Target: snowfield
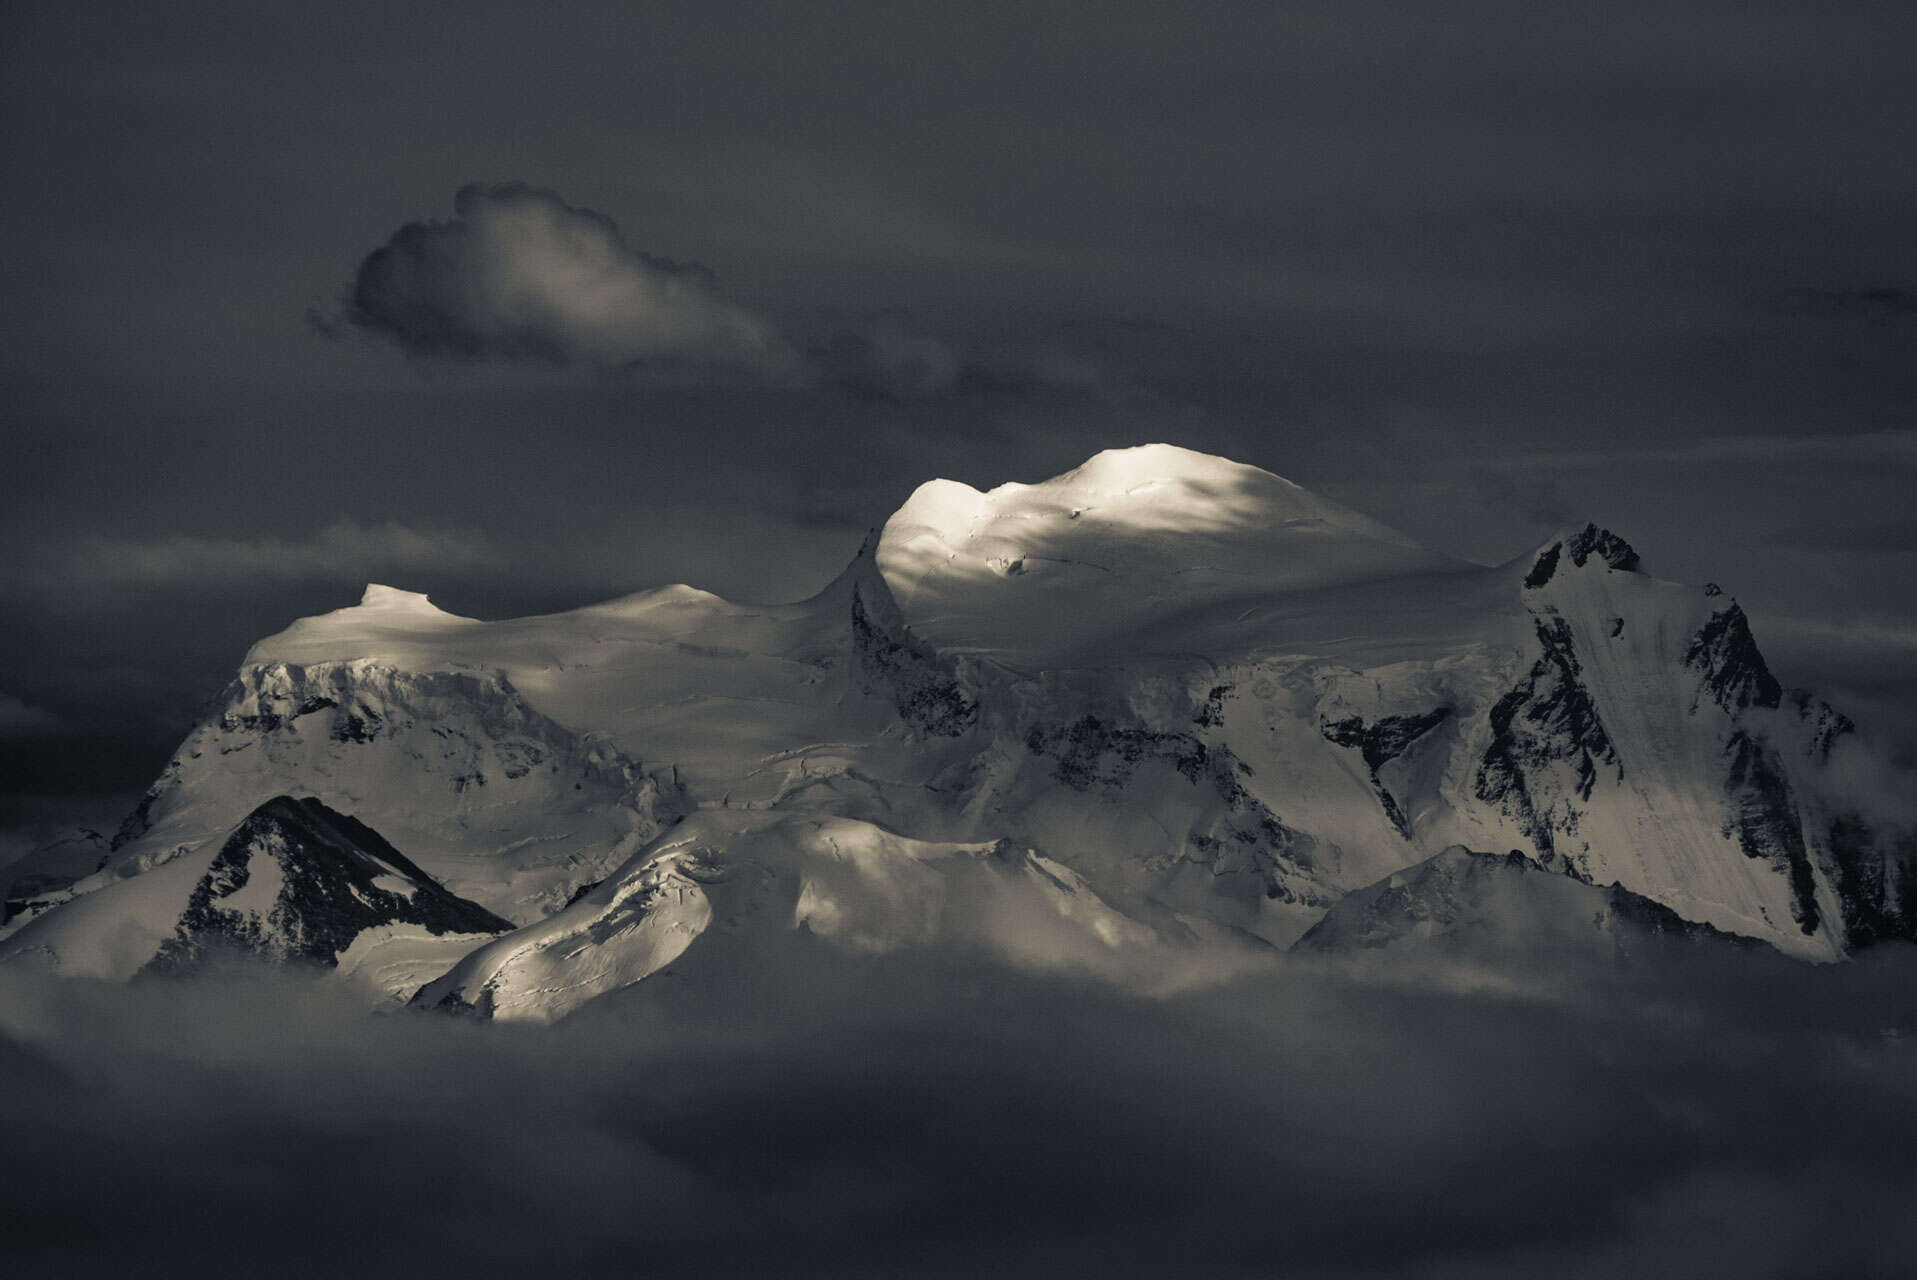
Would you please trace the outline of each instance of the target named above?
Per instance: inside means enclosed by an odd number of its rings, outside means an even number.
[[[543,1021],[636,982],[772,964],[792,939],[859,952],[939,944],[974,946],[1026,968],[1087,973],[1142,991],[1215,980],[1294,943],[1346,901],[1439,897],[1444,918],[1497,920],[1499,905],[1580,903],[1613,887],[1687,922],[1823,962],[1917,929],[1917,836],[1843,787],[1841,756],[1863,749],[1845,718],[1810,695],[1779,689],[1740,610],[1718,590],[1656,580],[1626,541],[1595,526],[1571,529],[1501,566],[1465,564],[1259,469],[1168,446],[1107,451],[1057,479],[980,491],[945,480],[924,484],[823,592],[794,604],[752,607],[676,585],[544,617],[482,622],[442,612],[422,595],[374,585],[357,605],[301,621],[253,646],[216,714],[190,735],[108,852],[12,891],[1,952],[74,974],[128,977],[183,937],[188,900],[249,816],[275,796],[310,797],[374,831],[414,865],[329,963],[375,997]],[[428,932],[395,914],[420,891],[460,902],[511,932]],[[1434,874],[1447,849],[1518,855],[1531,876]],[[1379,935],[1373,924],[1319,927],[1313,941]],[[275,900],[261,879],[243,906],[265,920]]]

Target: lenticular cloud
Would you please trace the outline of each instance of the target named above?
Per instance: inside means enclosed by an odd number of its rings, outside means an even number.
[[[517,183],[492,186],[467,185],[457,193],[453,220],[409,223],[363,261],[346,295],[343,321],[387,339],[418,356],[475,361],[526,361],[600,368],[658,365],[741,369],[779,381],[798,377],[802,362],[770,321],[726,298],[708,269],[651,255],[627,244],[614,221],[594,211],[569,205],[552,191]]]

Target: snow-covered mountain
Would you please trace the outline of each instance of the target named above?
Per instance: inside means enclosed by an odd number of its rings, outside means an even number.
[[[64,969],[100,967],[59,953],[57,924],[111,886],[152,876],[206,849],[272,795],[310,795],[367,823],[449,890],[522,927],[444,967],[420,1000],[538,1019],[720,948],[748,951],[793,930],[853,949],[959,941],[1025,964],[1081,968],[1137,984],[1234,968],[1250,950],[1291,945],[1342,899],[1453,848],[1517,852],[1569,883],[1614,884],[1689,920],[1820,961],[1917,928],[1916,836],[1851,783],[1866,754],[1849,721],[1810,695],[1782,691],[1729,596],[1652,578],[1623,538],[1586,525],[1499,567],[1458,562],[1260,469],[1157,444],[1103,453],[1055,480],[982,492],[945,480],[923,485],[822,593],[796,604],[751,607],[678,585],[549,616],[488,623],[443,613],[421,596],[374,586],[358,606],[302,621],[253,647],[217,712],[195,731],[117,837],[104,867],[24,907],[0,953],[29,947]]]
[[[26,930],[11,953],[70,973],[110,977],[142,972],[177,973],[194,969],[211,957],[254,956],[277,962],[342,968],[350,975],[369,965],[369,980],[398,995],[388,970],[399,968],[398,988],[405,988],[423,953],[439,968],[513,924],[450,892],[365,825],[315,800],[276,796],[259,805],[225,836],[141,874],[122,878],[69,902]]]
[[[212,716],[192,733],[113,839],[103,867],[66,885],[55,883],[19,904],[25,916],[140,874],[221,837],[263,800],[282,793],[313,796],[370,824],[451,889],[518,923],[530,923],[561,907],[578,882],[599,878],[683,813],[687,804],[669,768],[653,769],[540,713],[495,669],[408,670],[370,658],[297,664],[248,659]],[[372,635],[394,619],[425,627],[444,617],[419,597],[372,587],[360,607],[295,625],[295,632],[333,624],[347,614]]]

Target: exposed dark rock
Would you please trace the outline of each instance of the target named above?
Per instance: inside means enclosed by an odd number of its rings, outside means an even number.
[[[307,963],[329,968],[360,933],[369,928],[400,923],[420,926],[432,933],[498,933],[514,926],[474,903],[450,893],[367,826],[315,800],[279,796],[263,804],[234,830],[194,889],[174,934],[146,967],[149,972],[172,973],[191,969],[213,952],[242,953],[285,963]],[[278,865],[279,889],[265,910],[236,910],[228,904],[269,861]],[[394,877],[408,882],[403,892],[391,885]]]
[[[1321,727],[1325,736],[1339,745],[1359,748],[1364,762],[1373,772],[1400,755],[1415,741],[1445,721],[1451,714],[1451,708],[1442,706],[1416,715],[1385,717],[1367,726],[1359,716]]]
[[[1752,705],[1774,708],[1780,705],[1783,691],[1766,664],[1750,630],[1747,617],[1734,602],[1713,615],[1688,643],[1683,660],[1686,666],[1700,671],[1701,684],[1691,709],[1695,711],[1701,699],[1707,695],[1727,711],[1735,712]]]
[[[1593,524],[1587,524],[1585,528],[1573,537],[1565,547],[1575,565],[1581,568],[1595,556],[1612,569],[1633,572],[1640,567],[1640,557],[1633,547],[1622,538]]]
[[[1833,819],[1827,836],[1833,868],[1832,880],[1843,910],[1847,949],[1855,951],[1890,940],[1917,941],[1917,838],[1907,833],[1900,838],[1879,833],[1854,815]]]
[[[1476,774],[1475,789],[1479,799],[1496,804],[1514,818],[1544,856],[1554,853],[1552,820],[1539,810],[1531,785],[1531,776],[1556,762],[1570,762],[1576,769],[1578,798],[1589,800],[1601,765],[1614,769],[1620,781],[1624,771],[1588,691],[1583,686],[1571,628],[1562,618],[1540,618],[1535,622],[1542,653],[1522,682],[1500,699],[1488,717],[1494,734]]]
[[[1135,766],[1143,760],[1168,763],[1191,782],[1198,782],[1211,767],[1211,755],[1204,743],[1192,735],[1113,725],[1089,714],[1067,726],[1035,726],[1027,733],[1026,746],[1032,753],[1054,758],[1053,773],[1058,780],[1081,792],[1096,786],[1115,793],[1129,780]]]
[[[345,711],[337,717],[331,736],[334,740],[343,742],[366,743],[376,740],[384,725],[378,713],[367,707],[361,707],[355,710]]]
[[[1805,690],[1791,690],[1788,696],[1800,719],[1810,729],[1805,752],[1819,761],[1828,760],[1837,741],[1856,732],[1855,723],[1847,716]]]
[[[1732,808],[1732,826],[1745,855],[1764,861],[1788,878],[1792,895],[1792,915],[1803,934],[1814,935],[1821,921],[1815,897],[1815,875],[1787,781],[1773,754],[1749,734],[1739,729],[1727,745],[1730,764],[1726,783]]]
[[[456,990],[449,991],[436,1002],[423,1005],[418,998],[421,993],[416,993],[409,1003],[413,1008],[460,1017],[468,1017],[487,1021],[493,1017],[495,1001],[495,987],[489,982],[481,988],[475,1001],[468,1001]]]
[[[1223,723],[1223,703],[1232,693],[1234,686],[1230,684],[1221,684],[1211,688],[1205,701],[1194,715],[1194,724],[1200,727],[1215,727]]]
[[[1401,836],[1409,839],[1412,833],[1408,819],[1379,776],[1378,771],[1384,764],[1402,754],[1412,743],[1448,718],[1451,713],[1450,707],[1439,707],[1419,715],[1386,717],[1368,726],[1357,716],[1321,724],[1322,734],[1336,745],[1358,749],[1367,767],[1369,778],[1387,816]]]
[[[1524,580],[1523,585],[1525,589],[1537,589],[1547,584],[1555,574],[1563,544],[1554,542],[1541,553]]]
[[[1639,936],[1727,945],[1738,949],[1757,950],[1767,945],[1757,939],[1725,931],[1707,923],[1689,920],[1662,903],[1624,888],[1621,884],[1614,882],[1605,891],[1607,905],[1614,919],[1629,925],[1632,929],[1621,936],[1627,940],[1632,932]]]
[[[958,737],[977,723],[980,708],[936,654],[905,627],[888,600],[868,607],[863,586],[854,588],[851,607],[855,654],[869,693],[881,686],[890,691],[900,718],[922,731],[937,736]]]
[[[1585,527],[1569,538],[1554,542],[1542,550],[1523,581],[1523,587],[1529,591],[1541,588],[1551,581],[1559,568],[1561,557],[1568,556],[1575,567],[1582,568],[1595,558],[1612,569],[1636,572],[1640,565],[1640,556],[1628,542],[1609,531],[1588,523]]]

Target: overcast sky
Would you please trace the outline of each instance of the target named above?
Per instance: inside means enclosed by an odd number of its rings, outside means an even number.
[[[1902,3],[1127,5],[736,4],[88,6],[13,2],[0,9],[0,283],[6,302],[0,718],[8,824],[76,810],[142,787],[253,639],[386,580],[481,617],[556,608],[678,579],[744,598],[800,597],[825,581],[922,479],[1038,480],[1109,446],[1165,439],[1263,465],[1465,557],[1500,561],[1587,517],[1623,532],[1661,576],[1718,581],[1745,603],[1785,681],[1819,685],[1908,748],[1917,722],[1917,422],[1917,168],[1910,163],[1917,11]]]

